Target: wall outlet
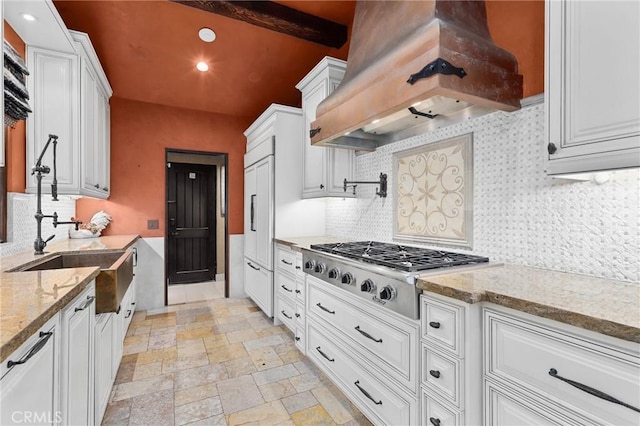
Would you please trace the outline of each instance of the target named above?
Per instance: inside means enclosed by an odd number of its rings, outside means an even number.
[[[148,220],[147,223],[147,229],[159,229],[159,220],[155,219],[156,220]]]

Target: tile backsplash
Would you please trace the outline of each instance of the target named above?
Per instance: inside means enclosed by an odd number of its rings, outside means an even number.
[[[392,175],[392,153],[468,133],[473,131],[474,167],[473,216],[473,253],[490,257],[493,262],[503,262],[640,283],[640,169],[610,172],[608,181],[601,184],[591,181],[572,181],[550,178],[545,173],[544,104],[536,104],[512,113],[498,112],[384,146],[373,152],[357,156],[357,180],[375,180],[381,172],[389,175],[389,197],[383,200],[375,195],[375,186],[358,186],[356,199],[329,199],[327,205],[326,230],[331,237],[393,241],[393,213],[395,186]],[[414,244],[435,248],[439,247],[434,245]]]
[[[37,233],[37,224],[34,216],[37,206],[36,194],[8,193],[7,201],[8,207],[7,215],[8,223],[7,229],[8,233],[8,242],[0,244],[0,256],[4,256],[27,250],[32,249]],[[44,194],[42,198],[42,210],[45,215],[49,215],[57,211],[60,221],[68,221],[75,213],[75,199],[68,196],[59,196],[59,201],[53,202],[50,195]],[[68,238],[68,231],[69,225],[61,225],[57,228],[53,227],[51,218],[44,218],[42,222],[42,236],[45,240],[51,235],[55,234],[54,243]]]

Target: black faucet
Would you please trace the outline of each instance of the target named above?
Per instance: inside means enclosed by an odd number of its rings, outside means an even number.
[[[42,234],[41,223],[43,218],[53,218],[53,226],[56,227],[60,224],[74,224],[77,231],[80,222],[71,221],[69,222],[59,222],[57,212],[54,212],[53,215],[44,215],[41,208],[42,184],[42,175],[47,174],[52,170],[47,166],[42,164],[42,159],[49,145],[53,142],[53,152],[54,178],[51,187],[52,201],[58,201],[57,194],[56,163],[56,149],[58,136],[50,134],[48,140],[43,149],[35,165],[32,169],[32,175],[36,174],[37,182],[37,210],[34,216],[37,222],[37,236],[34,245],[35,255],[40,255],[44,254],[44,249],[47,243],[56,236],[52,235],[46,240],[42,240]]]

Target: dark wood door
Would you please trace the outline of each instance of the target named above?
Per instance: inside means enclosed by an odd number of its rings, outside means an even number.
[[[175,163],[168,163],[167,194],[167,235],[169,284],[187,283],[213,280],[216,272],[216,166]]]

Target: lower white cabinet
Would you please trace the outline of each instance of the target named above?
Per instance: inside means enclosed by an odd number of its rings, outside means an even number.
[[[93,420],[93,414],[94,342],[95,314],[95,283],[91,283],[86,290],[82,293],[62,311],[62,329],[61,386],[62,394],[60,411],[63,425],[76,425],[91,424]]]
[[[114,353],[113,348],[115,315],[113,313],[97,314],[95,328],[95,389],[94,393],[95,407],[95,424],[100,424],[106,408],[109,398],[113,381],[115,377],[113,370],[113,363]]]
[[[485,399],[485,411],[503,413],[490,418],[490,424],[512,424],[499,419],[506,418],[505,410],[515,410],[515,402],[506,400],[503,394],[518,392],[527,396],[532,403],[529,411],[536,413],[561,413],[577,424],[590,424],[639,425],[640,420],[640,349],[638,345],[505,308],[492,306],[484,309],[484,333],[485,337],[484,372],[485,389],[490,389]],[[539,419],[531,413],[531,422],[525,422],[526,415],[519,424],[540,424]],[[514,389],[508,393],[503,389]]]
[[[59,387],[59,377],[60,313],[52,318],[1,364],[0,369],[0,424],[4,425],[47,424],[61,423],[61,416],[58,403],[60,394]]]
[[[245,291],[262,310],[267,316],[272,317],[273,315],[273,273],[245,257],[244,272],[244,286]]]

